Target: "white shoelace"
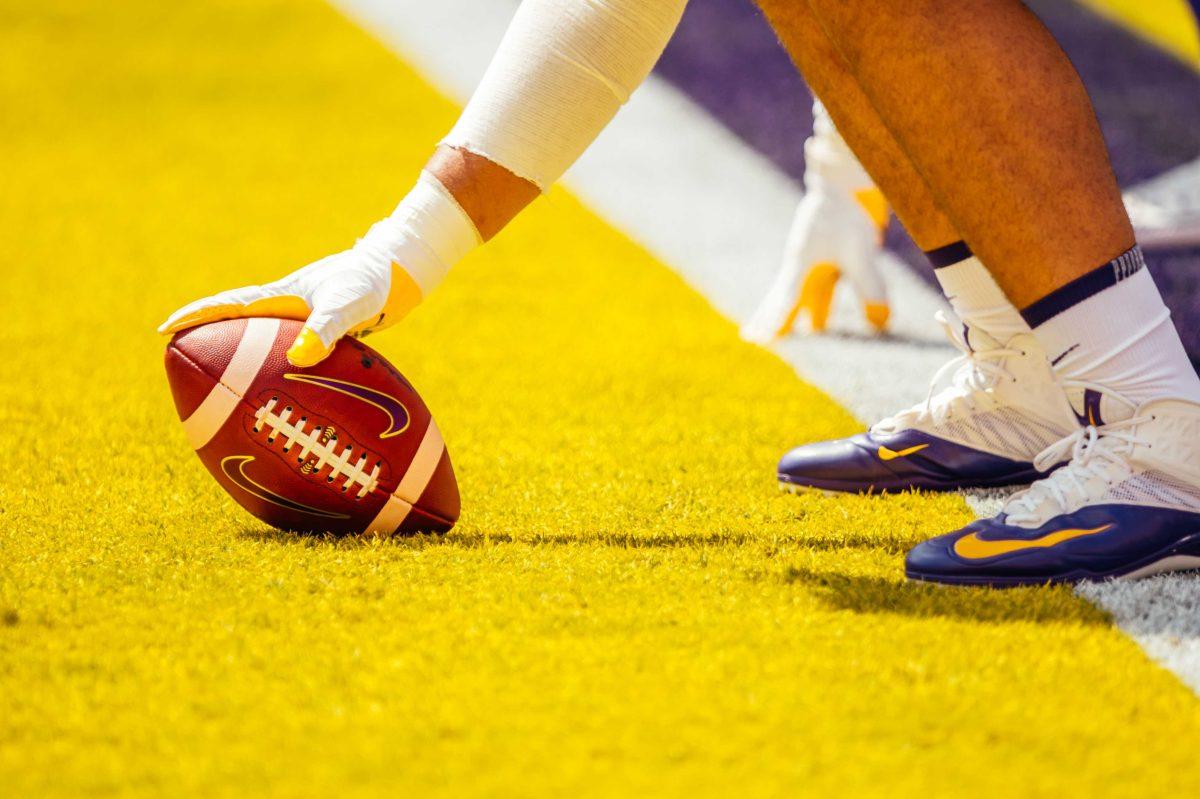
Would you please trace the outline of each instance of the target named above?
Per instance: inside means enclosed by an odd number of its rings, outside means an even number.
[[[321,439],[322,427],[306,430],[304,416],[293,423],[291,419],[293,409],[289,406],[280,413],[274,412],[279,400],[274,397],[256,411],[255,433],[260,431],[264,425],[272,429],[267,442],[272,444],[279,435],[286,437],[281,451],[288,453],[296,444],[301,447],[296,463],[303,463],[311,455],[317,458],[312,470],[317,475],[327,466],[330,471],[326,481],[332,483],[340,476],[344,477],[343,494],[357,485],[359,489],[355,495],[357,499],[361,499],[378,486],[381,468],[378,460],[371,470],[367,470],[370,458],[367,453],[361,453],[356,461],[352,461],[352,445],[345,446],[339,454],[336,448],[336,434],[327,442]]]
[[[927,421],[940,425],[964,412],[973,413],[984,407],[993,407],[997,404],[988,392],[997,382],[1013,376],[996,362],[1008,357],[1025,355],[1021,351],[1009,348],[972,349],[961,326],[954,324],[945,312],[939,310],[935,317],[942,326],[949,341],[961,354],[942,366],[932,379],[926,399],[917,405],[879,421],[872,429],[884,433],[908,428]],[[948,381],[949,385],[939,393],[938,388]]]
[[[1105,488],[1131,475],[1134,470],[1131,457],[1138,446],[1148,446],[1147,442],[1136,435],[1133,428],[1152,419],[1148,416],[1136,416],[1130,419],[1100,427],[1090,426],[1080,428],[1042,451],[1034,460],[1035,467],[1043,472],[1068,459],[1066,465],[1014,496],[1004,507],[1008,523],[1019,526],[1039,523],[1048,518],[1042,506],[1048,501],[1059,512],[1068,513],[1080,507],[1092,498],[1093,478],[1103,479]]]

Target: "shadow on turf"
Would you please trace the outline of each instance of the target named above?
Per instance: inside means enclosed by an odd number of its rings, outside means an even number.
[[[383,540],[388,540],[415,548],[430,546],[447,546],[471,549],[504,544],[522,544],[532,546],[562,546],[597,545],[625,549],[668,549],[757,545],[775,549],[786,546],[810,550],[833,551],[848,549],[878,550],[891,554],[901,554],[923,539],[885,538],[867,534],[843,533],[828,537],[814,537],[810,532],[784,536],[732,531],[719,533],[689,534],[660,533],[644,535],[610,532],[587,532],[575,534],[532,533],[520,536],[506,533],[485,534],[454,531],[445,535],[418,535],[402,537],[363,535],[342,535],[295,532],[247,524],[239,531],[242,537],[268,543],[308,546],[327,545],[350,549],[374,545]]]
[[[789,567],[781,573],[783,582],[803,586],[831,608],[860,613],[886,613],[920,617],[942,617],[989,623],[1069,623],[1110,626],[1109,615],[1063,586],[1003,589],[959,588]],[[812,540],[803,536],[769,537],[737,533],[633,536],[625,534],[512,536],[508,534],[421,535],[398,538],[297,533],[248,524],[241,532],[244,537],[267,543],[313,547],[325,546],[348,549],[369,548],[386,542],[416,549],[433,546],[473,548],[503,544],[567,546],[600,544],[620,548],[672,548],[758,544],[774,549],[780,545],[794,545],[810,549],[866,548],[903,551],[911,543],[884,541],[864,535]]]
[[[811,590],[822,601],[835,609],[863,613],[888,613],[919,617],[937,616],[989,623],[1070,623],[1109,626],[1113,622],[1105,612],[1074,594],[1069,587],[1038,587],[1001,589],[949,587],[893,580],[872,576],[852,576],[839,573],[821,572],[791,567],[782,574],[784,582],[799,584]]]
[[[345,534],[301,532],[249,524],[242,527],[239,532],[240,537],[260,542],[293,546],[314,547],[327,547],[350,550],[368,548],[379,545],[384,542],[399,543],[413,549],[443,545],[446,536],[438,534],[403,536],[392,536],[368,534]]]
[[[733,547],[755,545],[773,548],[784,546],[813,550],[870,549],[884,551],[893,554],[905,552],[921,539],[909,541],[884,539],[864,534],[840,534],[835,537],[815,537],[800,530],[795,535],[785,535],[730,531],[726,532],[694,534],[662,533],[635,535],[629,533],[596,531],[571,534],[533,533],[521,537],[508,534],[452,533],[444,539],[447,545],[471,548],[501,544],[522,544],[536,546],[554,546],[597,545],[625,549],[670,549],[704,547]]]
[[[893,331],[881,333],[856,330],[838,329],[827,329],[821,334],[824,338],[837,340],[869,343],[882,348],[886,348],[890,345],[902,345],[907,349],[938,350],[952,351],[944,337],[933,338],[919,337]]]

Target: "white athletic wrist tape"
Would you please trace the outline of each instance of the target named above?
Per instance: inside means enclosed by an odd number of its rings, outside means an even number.
[[[545,190],[573,164],[647,76],[673,34],[687,0],[523,0],[491,64],[458,123],[442,143],[481,155]]]
[[[414,187],[389,217],[377,222],[354,247],[396,264],[409,274],[425,296],[443,280],[450,268],[482,242],[472,221],[449,192],[434,175],[423,171]]]
[[[818,100],[813,106],[814,120],[813,134],[805,144],[806,168],[806,184],[810,184],[813,179],[824,181],[849,194],[874,187],[873,182],[839,132],[824,106]]]

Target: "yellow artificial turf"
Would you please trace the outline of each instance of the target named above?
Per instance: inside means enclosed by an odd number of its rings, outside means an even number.
[[[372,341],[418,384],[437,415],[457,464],[466,508],[460,528],[442,539],[325,541],[271,531],[236,509],[190,454],[171,405],[153,327],[175,305],[216,289],[267,278],[344,246],[398,199],[455,110],[408,69],[330,9],[310,0],[86,3],[13,0],[0,7],[0,269],[0,422],[8,453],[0,483],[0,794],[7,796],[829,796],[1195,795],[1200,789],[1200,702],[1093,608],[1066,590],[966,591],[904,584],[903,549],[969,518],[957,497],[797,498],[776,493],[771,466],[787,445],[855,431],[855,421],[769,354],[738,342],[735,330],[661,264],[558,190],[467,263],[412,320]]]

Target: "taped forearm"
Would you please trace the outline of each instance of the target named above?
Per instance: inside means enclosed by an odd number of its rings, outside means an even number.
[[[422,172],[417,183],[390,216],[376,223],[356,245],[357,250],[383,264],[397,264],[406,272],[419,292],[418,300],[428,295],[444,278],[451,267],[464,257],[481,242],[471,218],[465,213],[451,194],[433,174]]]
[[[546,190],[581,155],[651,70],[677,25],[687,0],[524,0],[481,83],[454,129],[441,144],[503,168],[498,171]],[[389,217],[376,224],[354,247],[361,259],[381,272],[390,264],[392,272],[383,318],[398,319],[435,289],[452,266],[494,231],[496,218],[506,221],[531,198],[507,197],[505,188],[480,172],[461,174],[462,163],[438,163],[435,158],[412,191]],[[474,201],[484,197],[484,215]]]
[[[442,144],[480,154],[545,191],[584,152],[649,73],[671,37],[686,5],[686,0],[525,0],[521,5],[485,75],[462,116]]]

